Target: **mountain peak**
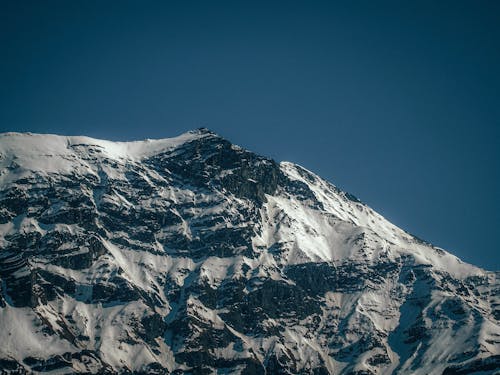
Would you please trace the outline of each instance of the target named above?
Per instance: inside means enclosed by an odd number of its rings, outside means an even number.
[[[52,371],[56,373],[213,373],[221,369],[229,373],[432,374],[486,372],[499,367],[500,307],[498,275],[462,262],[456,257],[401,230],[366,205],[306,169],[289,162],[280,163],[232,145],[204,127],[173,138],[127,142],[114,142],[84,137],[10,133],[0,135],[0,340],[0,372],[26,373]]]
[[[188,131],[188,133],[190,133],[202,135],[208,134],[209,135],[218,136],[215,132],[206,127],[199,127],[199,128],[192,130]]]

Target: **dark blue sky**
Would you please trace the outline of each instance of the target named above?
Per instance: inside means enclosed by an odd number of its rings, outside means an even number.
[[[169,137],[200,126],[207,126],[235,143],[278,160],[290,160],[304,166],[359,197],[397,225],[452,252],[465,260],[490,269],[500,269],[500,198],[500,1],[449,1],[381,2],[370,1],[336,2],[181,1],[74,1],[2,1],[0,7],[0,131],[24,131],[65,134],[82,134],[105,139],[120,140]]]

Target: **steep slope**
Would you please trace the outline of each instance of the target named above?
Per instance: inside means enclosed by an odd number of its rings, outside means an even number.
[[[204,128],[170,139],[118,143],[79,137],[10,133],[0,134],[0,369],[7,373],[210,373],[399,374],[492,374],[500,367],[500,323],[499,275],[464,263],[456,257],[397,228],[360,201],[299,166],[285,162],[280,164],[235,146]]]

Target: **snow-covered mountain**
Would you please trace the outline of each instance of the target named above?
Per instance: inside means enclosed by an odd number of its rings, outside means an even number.
[[[494,374],[500,367],[500,275],[462,262],[456,257],[399,229],[354,197],[296,164],[270,160],[234,145],[204,128],[174,138],[133,142],[112,142],[81,137],[11,133],[0,134],[0,373],[66,373],[321,374]]]

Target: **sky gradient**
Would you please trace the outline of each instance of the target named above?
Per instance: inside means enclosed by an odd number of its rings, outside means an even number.
[[[500,175],[500,1],[337,2],[252,2],[58,1],[2,1],[0,15],[0,130],[79,135],[114,140],[172,137],[193,128],[207,127],[239,145],[276,159],[294,161],[354,194],[398,226],[453,253],[465,260],[491,270],[500,270]]]

